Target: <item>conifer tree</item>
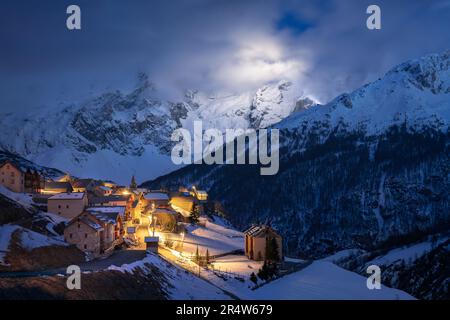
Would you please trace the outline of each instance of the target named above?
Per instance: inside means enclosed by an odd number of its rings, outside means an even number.
[[[200,212],[198,204],[194,204],[192,208],[191,214],[189,218],[191,223],[193,223],[194,224],[199,222]]]
[[[208,248],[206,251],[206,255],[205,259],[206,265],[208,265],[210,261],[209,262],[210,259],[209,252]]]

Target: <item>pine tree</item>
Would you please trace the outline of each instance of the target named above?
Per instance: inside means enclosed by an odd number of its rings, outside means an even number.
[[[210,259],[209,252],[208,248],[206,251],[206,255],[205,259],[206,265],[208,265],[210,261],[209,262]]]
[[[189,218],[190,218],[190,222],[194,224],[199,222],[200,212],[198,204],[194,204],[192,209],[191,214]]]
[[[256,285],[258,281],[256,276],[254,272],[252,272],[250,276],[250,280]]]
[[[137,184],[135,178],[135,177],[133,174],[131,181],[130,187],[131,189],[135,189],[137,188]]]
[[[272,238],[266,241],[266,253],[265,260],[272,262],[274,261],[278,261],[280,260],[279,253],[278,242],[277,244],[276,238]]]
[[[259,270],[258,273],[258,277],[262,280],[268,280],[269,278],[269,270],[267,262],[265,261],[263,265]]]
[[[195,262],[198,264],[200,262],[200,258],[198,245],[197,245],[195,257]]]

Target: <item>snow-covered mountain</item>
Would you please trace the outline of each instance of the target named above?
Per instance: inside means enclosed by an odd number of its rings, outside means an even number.
[[[181,127],[190,129],[194,120],[203,120],[203,128],[213,127],[221,130],[228,128],[259,128],[268,126],[278,122],[300,108],[306,108],[315,103],[310,99],[299,96],[290,82],[284,81],[264,86],[255,92],[247,92],[240,94],[222,94],[210,95],[192,90],[186,91],[184,99],[175,102],[158,98],[158,92],[145,74],[140,74],[136,88],[129,93],[118,91],[108,92],[80,104],[45,110],[38,110],[25,114],[12,113],[2,115],[0,122],[0,148],[23,156],[39,164],[60,168],[78,176],[84,176],[113,179],[123,183],[127,182],[132,174],[136,174],[140,179],[150,179],[176,169],[169,158],[171,147],[170,137],[174,129]]]
[[[397,66],[380,79],[349,94],[343,94],[325,106],[313,106],[302,112],[293,114],[274,126],[280,129],[280,170],[276,176],[261,176],[258,166],[222,166],[191,165],[144,185],[152,187],[196,184],[208,190],[211,198],[220,200],[229,213],[232,222],[243,228],[252,222],[269,220],[283,233],[287,252],[317,258],[346,248],[362,248],[370,250],[385,243],[395,244],[395,239],[409,239],[450,229],[450,52],[426,56]]]
[[[363,132],[367,135],[378,135],[383,133],[390,127],[394,125],[405,125],[412,130],[417,131],[432,129],[446,132],[450,118],[450,51],[440,55],[435,54],[401,64],[388,72],[383,78],[362,87],[349,94],[342,94],[324,107],[315,107],[303,113],[298,113],[288,118],[277,126],[278,128],[298,130],[300,126],[303,132],[314,131],[318,125],[326,131],[339,130],[356,131]]]

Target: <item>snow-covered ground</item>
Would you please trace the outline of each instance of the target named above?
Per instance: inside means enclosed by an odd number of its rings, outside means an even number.
[[[198,245],[199,254],[203,256],[206,255],[206,250],[208,250],[210,256],[215,255],[233,252],[244,248],[244,238],[241,232],[226,227],[206,220],[204,226],[196,225],[186,225],[186,232],[183,239],[183,235],[177,234],[167,234],[161,233],[160,235],[162,242],[167,239],[174,241],[174,249],[181,252],[187,256],[194,255],[196,252]]]
[[[412,245],[400,248],[394,249],[385,254],[374,259],[367,263],[366,265],[388,265],[397,262],[403,261],[407,264],[413,261],[422,256],[433,249],[433,247],[438,245],[444,242],[450,238],[448,237],[442,237],[438,239],[434,243],[430,240],[426,241]]]
[[[227,300],[231,298],[221,290],[207,282],[182,269],[167,262],[155,255],[149,254],[144,259],[131,264],[125,264],[120,267],[112,266],[108,269],[131,273],[139,268],[145,272],[150,272],[150,269],[145,264],[149,264],[158,269],[169,281],[168,283],[161,283],[171,299],[178,300],[182,300],[186,299],[191,300],[200,300],[205,299],[209,300],[222,299]]]
[[[195,253],[198,243],[200,255],[204,255],[207,247],[211,255],[228,252],[244,248],[243,233],[206,220],[205,226],[187,226],[187,231],[182,249],[176,246],[172,249],[167,248],[159,251],[167,260],[207,280],[216,286],[242,299],[367,299],[414,299],[409,295],[402,291],[382,286],[382,290],[369,290],[366,285],[367,278],[358,274],[344,269],[333,263],[360,251],[355,249],[344,250],[324,259],[315,261],[303,269],[261,286],[253,291],[255,284],[250,281],[251,272],[257,274],[263,262],[251,261],[245,255],[232,254],[214,259],[208,269],[200,268],[188,258]],[[299,259],[286,258],[286,261],[292,263],[302,263],[307,261]]]
[[[9,249],[12,234],[18,230],[20,231],[20,239],[22,248],[28,250],[32,250],[36,248],[50,246],[65,246],[69,245],[65,242],[53,237],[49,237],[41,234],[19,226],[15,225],[8,224],[0,226],[0,265],[7,265],[4,259]]]
[[[2,194],[8,198],[18,203],[27,209],[31,209],[33,201],[32,200],[32,196],[31,194],[23,193],[16,193],[12,191],[11,191],[2,185],[0,185],[0,194]]]
[[[262,266],[263,262],[250,260],[246,256],[242,255],[228,255],[215,259],[211,265],[211,269],[212,268],[219,271],[230,272],[236,273],[237,275],[245,277],[249,277],[254,271],[255,275]]]
[[[324,261],[315,261],[309,266],[302,270],[278,279],[251,292],[245,297],[249,299],[275,299],[294,300],[303,299],[310,300],[323,299],[352,300],[356,299],[361,300],[380,300],[415,299],[403,291],[382,286],[381,290],[369,290],[366,285],[366,278],[355,273],[343,269],[330,262]]]
[[[21,228],[21,246],[25,249],[30,250],[41,247],[52,246],[68,246],[69,244],[59,239],[53,237],[49,237],[39,233],[23,228]]]
[[[334,254],[321,259],[321,261],[326,261],[330,262],[337,263],[341,260],[346,258],[353,254],[360,254],[366,252],[360,249],[346,249],[337,252]]]
[[[4,226],[0,226],[0,265],[7,265],[4,259],[8,250],[10,242],[11,236],[19,227],[20,226],[12,225],[2,225]]]

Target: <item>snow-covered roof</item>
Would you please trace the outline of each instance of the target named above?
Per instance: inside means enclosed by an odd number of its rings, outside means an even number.
[[[52,196],[47,200],[78,200],[82,199],[85,195],[85,193],[83,192],[79,192],[77,193],[60,193]]]
[[[116,224],[118,216],[120,216],[121,215],[117,212],[91,212],[91,214],[95,216],[98,219],[106,223]]]
[[[93,229],[97,231],[103,230],[103,227],[94,221],[86,217],[83,217],[79,219],[79,221],[84,223]]]
[[[167,194],[166,193],[158,192],[152,192],[144,195],[144,198],[147,200],[169,200],[169,198]]]
[[[159,242],[159,237],[145,237],[144,240],[144,242],[148,243],[153,242]]]
[[[113,189],[112,188],[105,186],[100,186],[99,188],[105,191],[109,191]]]
[[[160,214],[166,214],[175,215],[178,213],[175,211],[170,209],[158,208],[156,209],[151,213],[155,215]]]
[[[130,195],[108,195],[110,196],[96,197],[91,198],[89,202],[92,204],[99,204],[111,202],[124,201],[128,201],[128,200],[130,197]]]
[[[117,213],[121,215],[123,217],[125,214],[125,209],[127,209],[123,206],[106,206],[102,207],[89,207],[85,210],[92,213]]]
[[[173,210],[179,213],[183,216],[185,217],[189,217],[191,216],[191,212],[182,208],[181,208],[177,206],[172,203],[171,206]]]
[[[271,227],[264,225],[254,225],[244,231],[244,234],[255,237],[259,236],[263,234],[270,233],[277,234]]]

